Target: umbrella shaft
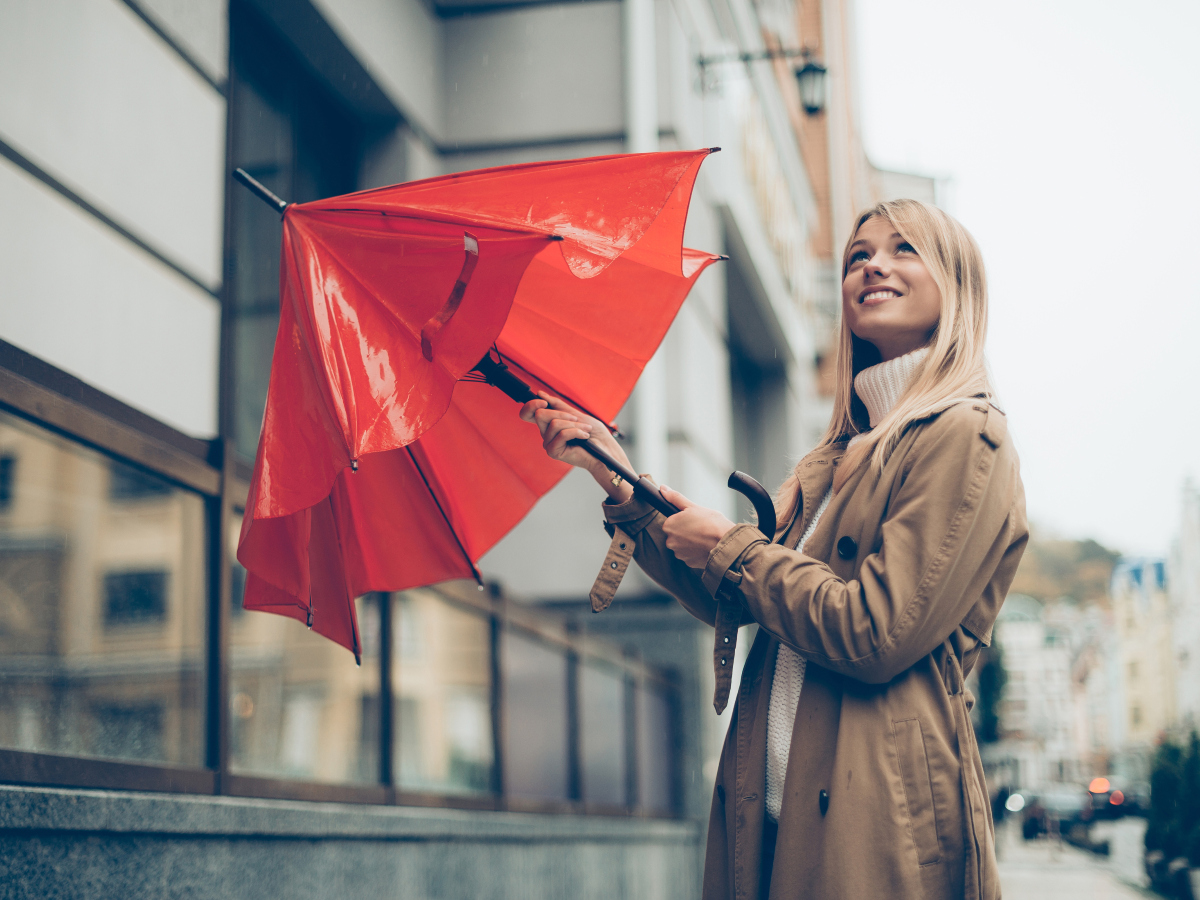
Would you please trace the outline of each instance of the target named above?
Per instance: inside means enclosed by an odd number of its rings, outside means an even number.
[[[668,517],[676,513],[680,510],[664,499],[655,483],[644,476],[640,476],[614,458],[604,450],[590,440],[577,439],[568,441],[568,445],[582,448],[620,477],[630,483],[635,495],[650,505],[659,512]]]
[[[639,476],[590,440],[574,440],[567,443],[583,449],[631,485],[635,494],[665,516],[670,516],[680,511],[662,497],[657,486],[647,478]],[[512,373],[510,369],[501,362],[492,359],[490,354],[484,356],[474,368],[486,381],[499,389],[518,403],[524,403],[537,398],[529,385]]]

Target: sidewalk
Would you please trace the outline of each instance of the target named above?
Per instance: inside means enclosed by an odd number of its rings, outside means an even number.
[[[1098,857],[1065,843],[1043,839],[1027,842],[1022,839],[1017,828],[1006,822],[1006,827],[997,833],[1000,878],[1004,900],[1122,900],[1142,900],[1158,896],[1123,883],[1110,871],[1105,857]]]

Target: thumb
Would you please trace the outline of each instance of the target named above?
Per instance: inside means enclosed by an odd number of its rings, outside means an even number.
[[[696,506],[696,504],[680,493],[665,485],[660,486],[660,494],[669,502],[681,510],[691,507]]]

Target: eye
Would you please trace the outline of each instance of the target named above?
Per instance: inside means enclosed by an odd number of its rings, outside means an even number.
[[[897,245],[896,252],[902,252],[916,254],[915,248],[909,242],[902,242]]]
[[[871,256],[864,250],[859,250],[852,253],[848,261],[850,265],[868,260]]]

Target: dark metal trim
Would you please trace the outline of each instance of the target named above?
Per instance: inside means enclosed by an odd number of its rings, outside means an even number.
[[[114,455],[196,491],[213,497],[220,492],[220,473],[216,468],[177,447],[143,433],[77,401],[69,399],[0,366],[0,408],[5,408],[63,435],[109,454]]]
[[[584,792],[580,717],[581,709],[580,684],[579,670],[580,664],[578,652],[570,648],[565,655],[567,707],[566,713],[567,725],[567,796],[570,801],[580,804],[584,799]],[[569,631],[575,631],[573,627],[569,626]]]
[[[393,638],[393,623],[394,605],[397,601],[394,594],[390,592],[376,594],[380,605],[380,631],[379,660],[380,678],[379,779],[381,784],[392,786],[397,774],[393,769],[393,749],[397,735],[393,705],[395,701],[393,679],[395,648]]]
[[[227,773],[221,777],[221,793],[225,795],[269,799],[390,805],[395,801],[394,792],[386,786],[374,784],[369,785],[337,784]]]
[[[502,638],[504,602],[501,594],[494,583],[488,586],[494,612],[489,618],[489,652],[490,676],[489,704],[492,728],[493,760],[491,787],[493,794],[498,798],[505,798],[505,753],[504,749],[505,729],[504,705],[503,701]]]
[[[143,251],[182,277],[214,299],[220,299],[219,289],[215,290],[178,262],[159,250],[99,209],[17,150],[0,136],[0,155],[7,159]]]
[[[165,43],[198,75],[222,96],[226,96],[226,84],[217,78],[187,50],[180,44],[144,9],[138,0],[121,0],[124,4],[148,27]]]
[[[0,783],[46,786],[130,790],[158,792],[212,794],[215,788],[214,773],[205,769],[117,761],[0,749]]]

